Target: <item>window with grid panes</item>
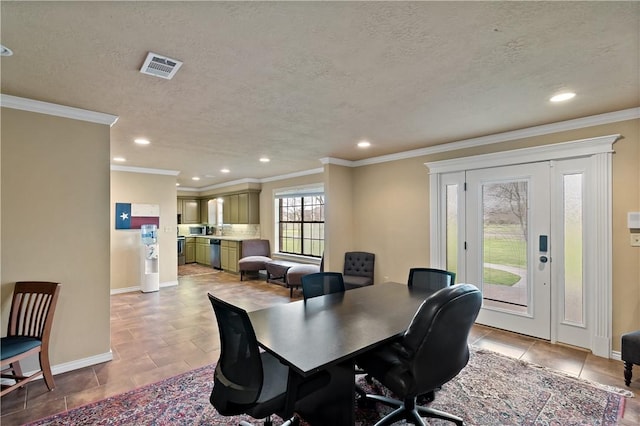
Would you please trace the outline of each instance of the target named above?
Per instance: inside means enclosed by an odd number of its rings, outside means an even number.
[[[279,207],[279,252],[287,253],[315,257],[321,257],[324,250],[324,195],[320,194],[315,195],[282,197],[278,199]]]

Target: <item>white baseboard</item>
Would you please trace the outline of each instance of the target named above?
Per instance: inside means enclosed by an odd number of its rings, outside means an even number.
[[[54,375],[63,373],[98,364],[114,360],[113,359],[113,354],[111,350],[108,352],[97,355],[52,366],[52,372]]]
[[[612,359],[617,360],[621,360],[621,352],[617,351],[612,351],[610,357]]]
[[[109,352],[89,357],[51,366],[51,370],[53,375],[61,374],[67,372],[98,364],[111,361],[113,360],[113,354],[110,349]],[[33,374],[37,371],[36,370],[24,371],[22,375],[29,376]],[[2,379],[2,383],[13,383],[13,380],[9,379]],[[36,380],[44,379],[43,378],[42,374],[39,378],[33,379]]]
[[[139,286],[134,286],[132,287],[112,289],[110,291],[111,296],[112,295],[132,292],[141,291],[141,287]],[[167,287],[178,286],[179,282],[176,280],[174,281],[169,281],[161,283],[160,283],[159,287],[162,288]]]

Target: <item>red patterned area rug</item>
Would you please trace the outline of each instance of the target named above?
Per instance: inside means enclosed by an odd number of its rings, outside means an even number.
[[[470,362],[459,375],[440,390],[431,406],[463,417],[468,425],[615,425],[623,414],[625,397],[633,397],[630,391],[597,384],[555,373],[550,370],[484,350],[472,350]],[[210,365],[119,395],[40,420],[30,425],[203,425],[237,425],[240,420],[253,421],[247,416],[225,417],[218,414],[209,402],[214,366]],[[356,410],[356,426],[372,425],[391,409],[378,404],[375,408]],[[386,392],[379,384],[369,385],[360,377],[359,384],[369,392],[375,393]],[[442,425],[450,423],[428,419],[429,425]]]

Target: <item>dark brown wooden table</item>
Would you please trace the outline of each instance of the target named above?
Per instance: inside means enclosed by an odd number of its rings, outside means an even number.
[[[289,394],[289,404],[295,404],[296,409],[310,424],[325,425],[354,425],[355,396],[354,361],[355,357],[398,336],[406,330],[419,306],[430,293],[423,290],[411,289],[405,284],[395,283],[384,283],[276,306],[249,313],[259,345],[290,367],[289,390],[297,389],[298,384],[315,375],[328,373],[330,377],[329,384],[320,390],[299,401],[294,391]]]

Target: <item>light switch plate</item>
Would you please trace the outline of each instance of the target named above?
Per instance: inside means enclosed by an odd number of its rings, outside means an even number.
[[[639,233],[635,233],[630,235],[631,245],[633,247],[640,247],[640,235]]]

